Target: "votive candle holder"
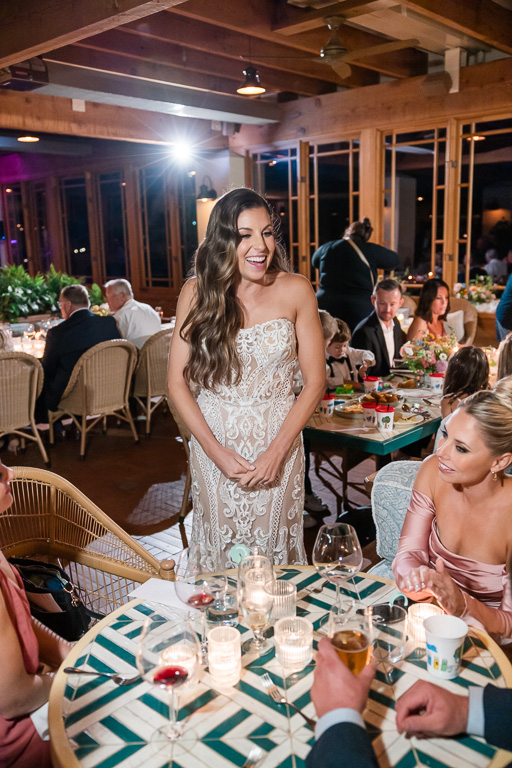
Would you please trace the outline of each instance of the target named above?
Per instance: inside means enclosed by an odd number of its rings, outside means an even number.
[[[417,644],[426,644],[425,630],[423,624],[425,619],[431,616],[445,613],[439,606],[429,603],[417,603],[410,606],[408,610],[408,632],[409,640]]]
[[[300,617],[284,618],[278,620],[274,627],[275,655],[278,662],[286,669],[294,671],[302,669],[309,664],[312,658],[313,630],[313,624],[307,619]]]
[[[208,634],[208,665],[210,674],[213,680],[217,685],[229,687],[237,684],[240,680],[241,668],[241,636],[239,630],[233,627],[221,626],[210,630]]]

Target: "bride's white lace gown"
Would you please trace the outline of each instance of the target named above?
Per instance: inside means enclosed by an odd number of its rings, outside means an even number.
[[[200,547],[203,566],[210,570],[235,567],[230,551],[234,545],[259,546],[278,564],[307,564],[303,540],[304,462],[302,439],[300,433],[291,448],[278,478],[267,488],[244,489],[226,478],[206,455],[197,441],[192,436],[190,462],[192,481],[193,512],[192,541]],[[294,402],[291,384],[297,358],[295,328],[290,320],[281,318],[240,330],[237,337],[237,348],[242,364],[242,375],[239,385],[221,386],[214,392],[204,389],[200,391],[197,402],[212,432],[218,441],[253,462],[274,439]]]

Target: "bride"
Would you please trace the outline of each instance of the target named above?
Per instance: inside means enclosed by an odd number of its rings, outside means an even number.
[[[193,540],[200,546],[202,565],[210,570],[233,567],[254,546],[259,546],[276,563],[306,563],[303,541],[304,464],[301,432],[325,390],[325,360],[323,338],[314,291],[306,278],[289,272],[286,258],[275,238],[273,215],[267,202],[253,190],[240,187],[224,195],[213,208],[205,238],[197,250],[192,278],[185,283],[178,301],[176,326],[171,345],[168,385],[171,399],[192,434],[190,459],[193,503]],[[292,393],[292,378],[297,356],[305,384],[298,399]]]

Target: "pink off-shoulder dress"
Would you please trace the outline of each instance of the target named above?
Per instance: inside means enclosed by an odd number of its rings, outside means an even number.
[[[50,746],[48,741],[43,741],[38,734],[29,715],[8,720],[0,716],[0,768],[51,768]],[[27,674],[36,674],[39,664],[39,652],[37,639],[32,628],[30,609],[19,574],[13,569],[16,579],[16,584],[0,568],[0,587],[8,613],[19,641],[25,667]]]
[[[398,552],[393,562],[393,571],[396,578],[406,576],[409,571],[422,565],[434,568],[438,558],[442,558],[448,573],[465,594],[466,609],[462,617],[470,625],[483,627],[487,632],[505,640],[512,638],[512,593],[509,576],[505,564],[493,565],[458,555],[445,548],[439,537],[436,520],[436,512],[434,502],[426,495],[413,489],[411,499],[400,537]]]

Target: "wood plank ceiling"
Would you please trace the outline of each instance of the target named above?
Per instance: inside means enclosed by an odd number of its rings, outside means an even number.
[[[512,13],[510,0],[345,0],[338,2],[324,0],[118,0],[26,0],[22,3],[5,3],[0,11],[0,67],[7,67],[36,55],[45,60],[51,81],[38,92],[129,105],[154,111],[236,122],[264,123],[278,119],[277,103],[299,97],[311,97],[341,89],[363,87],[391,79],[401,79],[445,70],[445,51],[461,48],[471,65],[512,54]],[[236,95],[246,64],[256,66],[266,93],[258,97],[244,97]],[[330,37],[325,17],[339,17],[338,36],[344,50],[334,58],[319,58]],[[372,52],[373,47],[393,43],[387,47]],[[413,41],[397,51],[402,41]]]

